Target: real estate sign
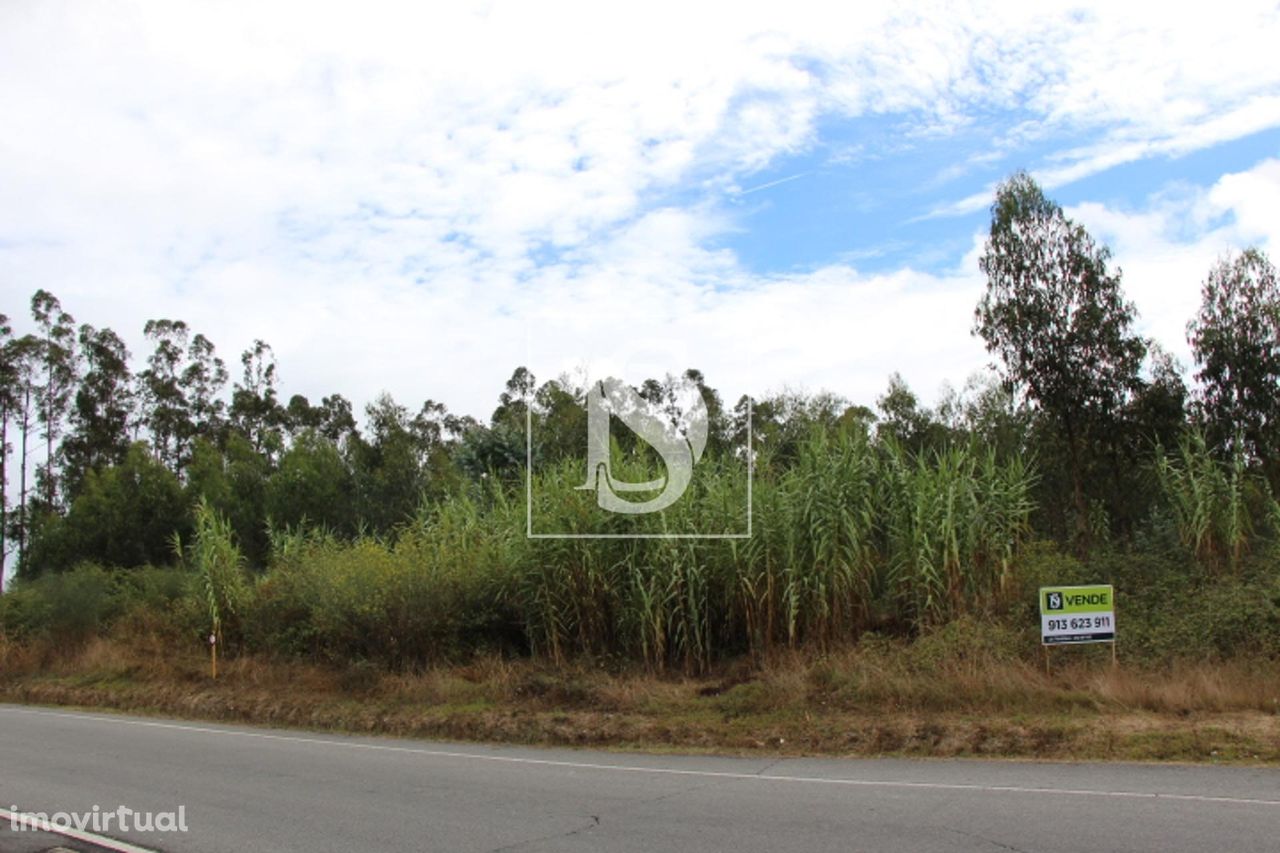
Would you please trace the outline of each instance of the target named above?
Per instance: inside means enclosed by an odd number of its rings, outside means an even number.
[[[1115,641],[1114,591],[1111,585],[1057,586],[1040,588],[1040,606],[1042,630],[1042,644],[1059,644]]]

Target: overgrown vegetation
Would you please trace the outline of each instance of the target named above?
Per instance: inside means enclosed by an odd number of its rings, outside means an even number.
[[[1116,585],[1122,656],[1143,678],[1207,664],[1267,670],[1280,655],[1280,445],[1274,440],[1280,394],[1280,300],[1270,262],[1256,250],[1222,260],[1205,279],[1202,310],[1189,326],[1199,385],[1188,391],[1180,368],[1153,342],[1140,339],[1109,257],[1023,174],[999,189],[983,268],[991,281],[974,326],[1004,366],[926,409],[896,375],[874,410],[828,395],[778,394],[726,406],[699,371],[643,382],[635,391],[658,411],[669,411],[681,388],[697,388],[710,414],[706,450],[687,495],[663,512],[635,517],[601,512],[584,482],[585,388],[563,379],[541,384],[524,367],[515,371],[487,424],[455,415],[429,399],[415,414],[384,394],[366,408],[363,428],[341,396],[281,401],[271,348],[260,341],[242,355],[243,378],[224,400],[228,372],[210,341],[176,320],[151,320],[144,331],[154,350],[136,376],[118,335],[75,322],[50,293],[35,294],[32,333],[20,337],[0,321],[0,447],[17,455],[17,495],[4,479],[1,555],[17,555],[18,579],[0,598],[0,654],[6,673],[33,672],[106,643],[130,658],[197,655],[211,631],[230,660],[331,667],[354,689],[482,660],[671,678],[723,679],[737,666],[772,668],[786,655],[805,662],[804,701],[865,710],[880,702],[924,710],[965,706],[947,698],[960,672],[1013,709],[1020,693],[1040,694],[1035,588],[1043,583],[1111,583]],[[631,483],[662,478],[663,465],[633,433],[615,429],[610,454],[614,476]],[[722,689],[725,714],[739,703],[757,714],[774,688],[754,682]],[[750,506],[750,538],[657,538],[655,534],[744,533]],[[526,523],[535,531],[649,538],[528,538]],[[533,471],[525,471],[525,419],[534,424]],[[1270,693],[1249,707],[1275,711]]]

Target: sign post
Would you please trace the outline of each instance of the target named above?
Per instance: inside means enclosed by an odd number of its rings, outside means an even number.
[[[1046,667],[1049,646],[1103,642],[1111,644],[1113,665],[1116,661],[1116,633],[1114,591],[1112,585],[1093,585],[1089,586],[1061,586],[1041,587],[1039,591],[1042,635],[1042,643],[1046,651]]]
[[[217,674],[217,640],[216,633],[211,633],[208,638],[211,654],[211,677],[216,680]]]

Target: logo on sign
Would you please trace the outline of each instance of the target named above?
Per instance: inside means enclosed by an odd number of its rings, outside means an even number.
[[[1062,610],[1064,605],[1062,592],[1050,592],[1046,594],[1046,610]]]

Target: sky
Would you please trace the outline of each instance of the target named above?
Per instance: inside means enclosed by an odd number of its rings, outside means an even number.
[[[978,267],[995,184],[1022,168],[1109,248],[1138,314],[1138,328],[1191,367],[1184,327],[1198,306],[1200,285],[1215,260],[1248,246],[1280,250],[1280,7],[1276,4],[700,3],[329,3],[47,2],[5,0],[0,9],[0,308],[25,329],[31,293],[49,289],[79,321],[116,329],[142,365],[146,319],[180,318],[212,340],[236,377],[239,354],[261,338],[274,347],[284,395],[343,393],[360,407],[384,390],[414,410],[428,397],[483,419],[516,365],[527,364],[542,381],[566,372],[611,373],[632,381],[696,366],[724,396],[822,389],[871,405],[897,370],[927,404],[991,363],[971,325],[984,282]]]

